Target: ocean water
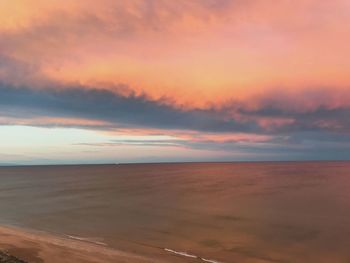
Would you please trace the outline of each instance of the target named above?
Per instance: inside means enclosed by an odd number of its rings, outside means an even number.
[[[128,251],[165,258],[172,262],[276,262],[350,262],[350,162],[271,162],[269,163],[202,163],[63,166],[11,167],[0,167],[0,223],[44,231]]]

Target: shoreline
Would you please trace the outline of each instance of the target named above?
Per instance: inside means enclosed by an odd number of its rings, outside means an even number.
[[[18,261],[3,261],[6,262],[44,263],[48,262],[53,263],[58,263],[63,261],[69,263],[86,263],[127,262],[134,263],[157,262],[164,262],[157,259],[122,251],[105,246],[81,240],[71,239],[67,237],[58,236],[38,231],[4,225],[0,225],[0,253],[9,257],[11,256],[18,259]]]

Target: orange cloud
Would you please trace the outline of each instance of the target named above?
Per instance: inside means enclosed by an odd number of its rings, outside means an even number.
[[[63,83],[79,83],[88,86],[101,86],[112,89],[118,84],[124,84],[137,93],[144,93],[153,98],[172,97],[174,102],[185,107],[204,107],[209,103],[218,105],[231,98],[249,101],[252,96],[281,88],[289,91],[304,90],[309,88],[330,87],[336,90],[347,90],[350,84],[348,78],[350,71],[349,63],[350,52],[347,44],[350,39],[349,16],[350,6],[347,0],[338,0],[330,2],[311,0],[293,2],[285,0],[279,1],[263,1],[259,0],[239,1],[221,0],[215,1],[205,0],[201,1],[171,0],[147,1],[141,0],[119,1],[104,0],[99,2],[76,0],[63,3],[57,0],[14,0],[0,2],[0,27],[2,54],[29,65],[36,74],[26,75],[6,76],[7,72],[0,74],[0,78],[18,83],[34,82],[37,87],[48,80]]]

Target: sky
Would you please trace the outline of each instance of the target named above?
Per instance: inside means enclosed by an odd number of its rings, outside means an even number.
[[[0,164],[48,164],[207,161],[327,160],[350,160],[350,2],[346,0],[321,1],[317,0],[127,0],[0,0]]]

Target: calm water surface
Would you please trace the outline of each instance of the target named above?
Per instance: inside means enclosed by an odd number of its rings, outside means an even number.
[[[157,164],[78,166],[0,167],[0,222],[55,233],[83,237],[105,243],[112,247],[148,254],[158,250],[159,255],[168,253],[164,248],[180,251],[225,263],[230,262],[350,262],[350,162],[291,162],[287,163],[243,163]],[[183,257],[185,263],[195,259]],[[175,261],[182,257],[172,256]]]

